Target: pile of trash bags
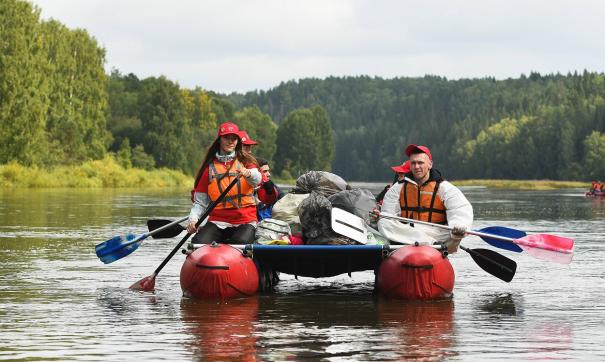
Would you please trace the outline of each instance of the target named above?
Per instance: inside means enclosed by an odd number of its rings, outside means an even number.
[[[269,236],[290,240],[290,244],[313,244],[317,245],[338,244],[352,244],[356,242],[333,231],[331,225],[331,211],[334,206],[361,217],[369,225],[369,212],[375,208],[376,200],[373,194],[367,190],[350,187],[346,181],[336,174],[323,171],[309,171],[299,177],[293,190],[281,199],[274,205],[272,219],[278,220],[289,227],[289,231],[281,228],[282,233]],[[259,222],[259,228],[264,235],[261,239],[266,241],[268,226],[275,227],[275,221],[264,221]]]

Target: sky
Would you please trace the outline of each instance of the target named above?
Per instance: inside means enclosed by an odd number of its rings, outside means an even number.
[[[186,88],[199,87],[221,93],[267,90],[290,80],[336,76],[420,77],[429,74],[451,79],[493,77],[497,79],[514,78],[535,71],[545,74],[590,71],[603,72],[605,67],[605,1],[515,0],[497,1],[493,0],[425,1],[285,0],[31,0],[40,10],[43,19],[54,18],[70,28],[85,28],[106,50],[106,70],[117,69],[123,74],[134,73],[140,78],[162,75]]]

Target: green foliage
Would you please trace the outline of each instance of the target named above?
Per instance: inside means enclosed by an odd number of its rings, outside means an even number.
[[[143,145],[136,145],[132,150],[132,157],[131,159],[133,167],[148,170],[152,170],[155,166],[155,161],[153,157],[145,153]]]
[[[289,113],[302,108],[321,105],[329,115],[335,134],[335,156],[332,166],[334,172],[349,180],[385,180],[393,177],[389,166],[401,163],[406,158],[402,151],[408,143],[428,145],[432,151],[436,167],[448,178],[486,178],[491,177],[515,179],[585,179],[594,165],[585,165],[583,160],[584,150],[583,140],[593,131],[605,132],[605,74],[585,72],[566,75],[531,73],[529,77],[497,81],[493,78],[450,80],[441,77],[427,76],[421,78],[333,77],[285,82],[270,90],[250,92],[244,95],[230,95],[230,99],[240,107],[256,105],[283,127]],[[280,138],[278,129],[278,149],[275,158],[281,157]],[[293,156],[289,155],[285,162],[293,162]]]
[[[588,171],[587,178],[594,180],[605,180],[605,134],[595,131],[584,139],[585,154],[584,159],[586,170]]]
[[[291,174],[299,175],[310,170],[328,170],[334,156],[333,150],[334,146],[330,124],[326,112],[320,107],[314,107],[309,109],[299,109],[294,111],[287,116],[277,131],[277,150],[275,168],[276,172],[283,175],[283,170],[287,170]]]
[[[29,165],[34,164],[40,159],[46,150],[48,142],[45,132],[46,121],[45,115],[49,106],[49,82],[45,75],[47,69],[45,65],[47,57],[45,50],[45,40],[41,31],[41,25],[39,21],[39,10],[34,8],[30,3],[16,0],[2,0],[0,4],[0,164],[15,160]]]
[[[260,144],[253,149],[254,155],[267,159],[271,165],[276,149],[276,143],[277,127],[276,125],[267,114],[262,113],[257,106],[243,108],[242,110],[235,113],[234,119],[239,128],[246,131],[251,138]]]
[[[11,187],[20,188],[48,188],[67,187],[90,188],[128,188],[189,187],[192,182],[191,178],[177,171],[166,169],[162,169],[150,171],[134,168],[123,168],[115,158],[108,156],[101,160],[88,161],[78,166],[61,166],[48,170],[37,166],[27,167],[15,162],[0,166],[0,187],[7,188]]]
[[[26,1],[7,0],[0,3],[0,92],[0,163],[16,161],[29,165],[71,164],[94,158],[102,158],[105,154],[110,137],[105,127],[105,117],[107,102],[104,68],[104,50],[83,30],[69,30],[56,21],[40,22],[39,11]]]
[[[122,167],[127,168],[131,168],[132,166],[132,152],[133,154],[128,138],[125,138],[122,143],[118,152],[116,156],[116,160]]]

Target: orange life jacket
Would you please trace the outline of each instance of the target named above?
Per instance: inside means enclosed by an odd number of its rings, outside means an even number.
[[[223,164],[215,160],[209,164],[208,175],[209,175],[208,192],[209,198],[213,201],[217,200],[220,195],[238,174],[234,171],[244,167],[236,158],[229,169]],[[238,178],[236,185],[232,188],[224,198],[222,202],[216,205],[215,209],[231,209],[240,208],[248,206],[255,206],[254,189],[244,178]]]
[[[403,217],[423,221],[441,224],[447,224],[446,211],[443,201],[438,194],[438,191],[441,180],[430,180],[420,187],[413,183],[405,180],[400,195],[400,199],[401,213]]]

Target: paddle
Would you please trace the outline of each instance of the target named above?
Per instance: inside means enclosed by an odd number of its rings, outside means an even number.
[[[494,251],[487,249],[471,249],[461,246],[460,248],[470,254],[472,258],[483,270],[500,279],[506,282],[510,282],[513,278],[515,274],[517,265],[516,262]],[[335,232],[351,238],[357,241],[361,241],[355,238],[361,239],[365,237],[365,241],[367,241],[366,229],[383,236],[377,231],[370,227],[366,227],[363,219],[353,214],[341,209],[336,208],[332,208],[332,228]]]
[[[130,254],[136,250],[145,238],[162,232],[165,230],[170,228],[187,219],[185,216],[184,218],[165,224],[149,232],[138,236],[130,233],[125,236],[116,236],[97,245],[95,247],[96,254],[103,263],[108,264],[120,259]]]
[[[187,229],[179,223],[175,224],[173,221],[164,219],[151,219],[147,221],[148,230],[153,231],[162,227],[169,224],[174,224],[168,227],[163,229],[162,231],[151,236],[154,238],[172,238],[177,236]]]
[[[463,246],[459,245],[461,249],[469,253],[478,266],[482,268],[483,270],[500,279],[506,282],[510,282],[513,278],[515,274],[517,265],[516,262],[492,250],[480,248],[476,249],[470,249]]]
[[[363,219],[353,214],[339,208],[331,208],[331,226],[334,232],[345,236],[362,244],[366,244],[368,240],[367,237],[367,231]]]
[[[521,231],[501,227],[497,227],[491,230],[499,232],[510,233],[514,235],[526,235],[519,237],[510,237],[478,231],[467,230],[465,234],[476,235],[489,242],[495,240],[505,241],[516,245],[527,252],[534,257],[563,264],[568,264],[572,261],[574,243],[573,239],[547,234],[538,234],[528,235]],[[404,218],[384,213],[381,213],[381,217],[399,220],[410,223],[414,223],[446,229],[451,231],[452,227],[444,225]]]
[[[174,256],[179,249],[188,239],[193,234],[187,233],[182,239],[162,262],[155,270],[152,275],[143,278],[130,286],[130,290],[149,291],[153,291],[155,286],[155,278],[172,257]],[[238,177],[235,177],[223,192],[219,196],[216,200],[212,202],[198,221],[195,226],[196,230],[202,222],[208,217],[211,212],[224,198],[230,190],[234,187],[238,180]]]

